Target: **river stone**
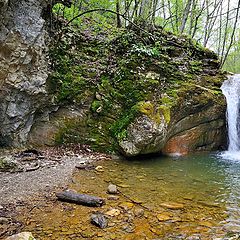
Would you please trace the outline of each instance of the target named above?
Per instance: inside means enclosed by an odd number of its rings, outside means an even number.
[[[6,224],[11,220],[5,217],[0,217],[0,224]]]
[[[159,205],[161,206],[169,209],[176,210],[183,209],[184,207],[184,205],[180,203],[176,203],[172,202],[173,203],[163,203]]]
[[[128,210],[133,208],[134,204],[130,202],[123,202],[118,206],[121,208],[125,210]]]
[[[11,236],[5,239],[6,240],[36,240],[33,236],[31,232],[21,232],[21,233],[14,235]]]
[[[157,219],[161,222],[163,221],[167,221],[172,219],[171,214],[163,212],[164,213],[161,213],[157,215]]]
[[[144,210],[142,208],[138,207],[137,206],[134,210],[134,215],[137,217],[143,217],[144,215]]]
[[[106,216],[104,214],[100,213],[95,213],[91,215],[91,223],[92,223],[97,226],[103,229],[107,227],[108,226],[108,222]]]
[[[118,193],[117,186],[113,184],[109,184],[108,189],[108,193],[111,194],[117,194]]]
[[[112,209],[108,211],[105,213],[105,214],[112,217],[120,215],[120,210],[118,209]]]

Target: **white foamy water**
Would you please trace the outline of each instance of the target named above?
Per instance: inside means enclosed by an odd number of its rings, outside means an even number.
[[[240,100],[240,74],[236,74],[236,75],[231,76],[225,81],[224,82],[221,88],[222,91],[226,98],[227,104],[227,113],[228,135],[228,142],[229,140],[228,150],[221,156],[227,159],[236,160],[240,160],[240,140],[239,136],[240,132],[239,130],[240,126],[240,118],[239,114]]]

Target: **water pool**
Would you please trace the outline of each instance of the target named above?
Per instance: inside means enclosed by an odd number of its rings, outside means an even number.
[[[72,204],[49,201],[46,205],[34,208],[30,216],[23,216],[28,221],[25,230],[33,232],[37,239],[138,239],[229,239],[228,235],[240,233],[240,162],[224,159],[220,153],[204,153],[175,158],[169,157],[150,157],[144,159],[100,161],[95,164],[101,166],[100,171],[93,170],[89,171],[79,169],[75,172],[69,187],[79,192],[100,196],[108,200],[102,208],[91,208]],[[97,211],[107,213],[114,208],[115,216],[109,216],[109,226],[105,229],[100,229],[92,225],[89,220],[92,212]],[[109,183],[117,185],[121,193],[114,198],[109,197],[106,191]]]

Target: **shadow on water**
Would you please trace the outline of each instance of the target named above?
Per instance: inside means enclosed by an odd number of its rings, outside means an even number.
[[[148,156],[148,159],[138,158],[127,160],[104,161],[96,163],[102,167],[100,171],[76,171],[69,187],[79,192],[101,196],[108,200],[102,208],[95,209],[64,203],[50,203],[46,206],[37,208],[32,211],[26,230],[30,230],[40,239],[158,239],[194,239],[214,239],[214,237],[220,237],[231,231],[240,231],[240,224],[238,220],[240,216],[240,210],[239,206],[240,200],[240,162],[227,161],[221,158],[218,153],[209,154],[205,153],[179,157]],[[89,219],[92,212],[99,211],[106,213],[113,209],[118,210],[116,215],[109,217],[109,227],[103,230],[91,225]],[[121,193],[112,198],[106,192],[109,183],[117,185]]]

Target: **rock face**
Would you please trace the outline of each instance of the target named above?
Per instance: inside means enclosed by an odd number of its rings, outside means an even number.
[[[225,131],[225,102],[220,90],[221,84],[225,77],[220,71],[218,58],[214,53],[200,46],[192,40],[185,37],[177,37],[160,29],[151,30],[151,36],[143,32],[129,29],[119,35],[114,35],[116,31],[111,32],[110,36],[93,32],[89,29],[85,32],[79,32],[68,29],[55,47],[51,49],[48,60],[49,50],[46,44],[49,37],[46,30],[45,12],[48,7],[49,1],[43,0],[0,0],[0,120],[1,124],[0,135],[0,146],[17,146],[27,143],[38,145],[62,143],[81,143],[88,144],[99,150],[120,152],[126,156],[133,156],[152,153],[179,154],[185,154],[191,151],[216,149],[224,145]],[[52,63],[52,74],[48,77],[48,63],[49,59]],[[50,91],[56,102],[51,103]],[[61,1],[68,5],[71,1]],[[45,90],[47,84],[49,92]]]
[[[30,130],[36,113],[40,107],[45,103],[46,95],[46,82],[48,75],[47,49],[46,42],[47,34],[45,30],[45,21],[42,16],[44,8],[46,4],[44,0],[34,1],[36,0],[0,0],[0,83],[1,88],[0,93],[0,120],[1,124],[0,135],[0,146],[18,146],[26,142]]]
[[[226,139],[225,128],[225,113],[224,100],[217,97],[213,100],[209,95],[206,102],[201,103],[201,95],[194,99],[183,99],[177,103],[177,109],[176,107],[171,110],[171,119],[168,124],[164,120],[164,116],[162,116],[161,124],[157,124],[154,120],[145,115],[137,118],[127,127],[127,135],[124,139],[119,141],[119,145],[125,156],[135,156],[141,154],[154,153],[161,152],[167,155],[184,155],[194,151],[206,151],[215,150],[223,147]]]
[[[49,122],[36,121],[29,138],[34,145],[40,142],[48,144],[74,142],[86,143],[99,150],[120,152],[126,156],[133,156],[152,153],[162,153],[171,155],[186,154],[193,151],[218,149],[224,146],[226,136],[225,131],[225,101],[220,89],[222,83],[226,77],[219,69],[219,62],[216,54],[202,47],[190,39],[183,37],[177,37],[160,29],[153,32],[155,40],[148,36],[140,33],[136,34],[133,29],[126,32],[120,37],[116,36],[112,43],[107,42],[108,36],[96,38],[96,33],[91,36],[91,32],[67,32],[68,40],[61,41],[53,51],[54,70],[51,79],[55,84],[60,82],[56,97],[61,105],[68,104],[74,111],[62,107],[50,116]]]

